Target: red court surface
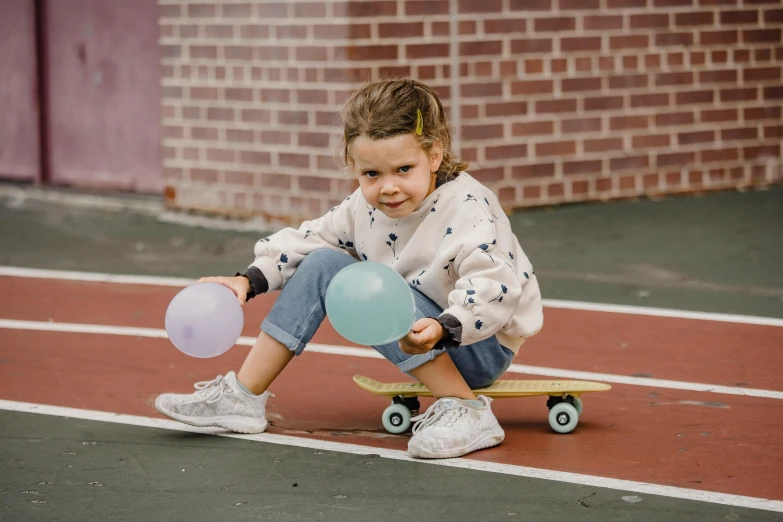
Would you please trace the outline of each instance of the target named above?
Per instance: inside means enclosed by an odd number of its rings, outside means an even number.
[[[780,399],[618,384],[609,392],[584,396],[585,412],[575,432],[561,436],[550,431],[544,398],[497,400],[492,406],[506,432],[506,441],[497,448],[472,454],[471,459],[778,500],[783,500],[783,477],[780,472],[783,443],[783,410]],[[782,327],[546,308],[544,330],[523,346],[515,363],[563,369],[738,387],[783,392]],[[166,391],[190,392],[193,383],[239,368],[249,348],[237,346],[221,357],[201,361],[179,353],[167,339],[122,335],[46,331],[45,323],[36,330],[6,326],[0,330],[0,399],[156,417],[160,417],[152,405],[157,394]],[[406,449],[408,435],[390,435],[383,430],[380,416],[388,401],[362,391],[350,379],[357,372],[385,381],[404,378],[388,361],[372,358],[307,352],[293,362],[271,388],[277,396],[269,402],[270,432],[395,449]],[[15,298],[0,300],[0,320],[10,320],[162,329],[165,309],[179,287],[0,277],[0,294]],[[253,336],[275,297],[262,295],[247,306],[244,336]],[[351,347],[325,322],[312,342]],[[516,373],[507,378],[527,378]]]

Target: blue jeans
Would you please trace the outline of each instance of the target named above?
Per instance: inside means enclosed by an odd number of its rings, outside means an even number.
[[[331,249],[319,249],[307,255],[282,290],[272,309],[261,325],[263,331],[298,355],[304,350],[326,316],[325,303],[326,292],[331,279],[343,268],[357,261],[348,255]],[[450,357],[468,385],[473,389],[491,385],[508,369],[514,356],[512,351],[500,345],[494,336],[473,344],[447,350],[432,350],[425,354],[410,355],[403,352],[397,342],[372,347],[394,364],[403,372],[407,373],[445,352]],[[417,289],[411,286],[416,306],[416,320],[427,317],[437,317],[444,310]]]

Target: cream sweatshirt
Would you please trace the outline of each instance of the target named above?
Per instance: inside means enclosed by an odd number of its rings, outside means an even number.
[[[406,281],[459,320],[462,326],[461,345],[468,345],[495,335],[502,345],[517,353],[524,339],[537,333],[544,323],[540,291],[532,265],[522,250],[494,193],[467,173],[463,171],[457,178],[440,186],[410,215],[400,219],[391,219],[365,201],[359,189],[321,218],[304,222],[298,229],[287,228],[257,242],[254,248],[255,259],[251,266],[262,271],[271,291],[282,288],[308,253],[323,248],[340,250],[360,261],[367,260],[387,265],[403,276]]]

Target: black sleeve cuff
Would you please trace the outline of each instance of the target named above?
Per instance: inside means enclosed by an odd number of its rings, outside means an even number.
[[[448,349],[460,347],[461,342],[462,330],[462,326],[457,318],[449,314],[443,314],[438,317],[434,317],[442,327],[444,331],[443,337],[441,339],[435,346],[436,349]]]
[[[261,270],[251,265],[242,275],[238,271],[235,276],[243,275],[248,278],[250,285],[250,289],[246,297],[247,300],[251,299],[259,294],[266,293],[270,289],[267,281]]]

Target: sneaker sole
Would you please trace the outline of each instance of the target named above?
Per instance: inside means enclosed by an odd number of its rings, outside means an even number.
[[[157,411],[166,416],[181,423],[198,427],[216,427],[243,434],[255,434],[262,433],[266,430],[268,423],[266,419],[260,420],[246,417],[232,416],[224,416],[208,417],[204,418],[183,416],[166,409],[159,403],[159,398],[155,402],[155,407]]]
[[[419,448],[409,448],[409,456],[422,459],[434,459],[453,458],[460,457],[478,450],[485,449],[499,445],[504,439],[504,433],[502,430],[499,434],[494,431],[485,433],[468,445],[463,447],[450,449],[437,452],[432,452]]]

